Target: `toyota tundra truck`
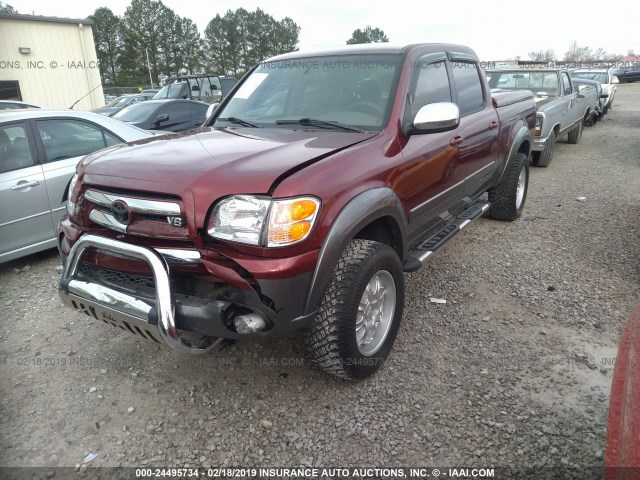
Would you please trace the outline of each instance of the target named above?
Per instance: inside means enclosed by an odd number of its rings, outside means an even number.
[[[301,329],[310,360],[328,373],[348,379],[361,379],[374,373],[389,355],[401,322],[405,293],[404,272],[416,272],[443,244],[482,215],[511,222],[521,215],[526,200],[536,107],[531,91],[491,93],[475,52],[468,47],[444,44],[419,44],[402,47],[377,45],[353,46],[310,54],[297,52],[274,57],[255,66],[213,112],[201,129],[114,146],[83,158],[69,186],[66,215],[59,224],[59,248],[64,265],[59,290],[63,303],[88,317],[191,355],[208,352],[227,341],[274,337]]]

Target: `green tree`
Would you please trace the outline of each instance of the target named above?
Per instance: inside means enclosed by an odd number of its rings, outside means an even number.
[[[259,8],[252,12],[240,8],[234,11],[228,10],[224,16],[217,15],[209,23],[205,31],[204,39],[207,65],[212,72],[222,75],[241,76],[258,62],[275,55],[297,50],[298,39],[300,28],[291,18],[287,17],[279,21]]]
[[[10,5],[9,4],[0,2],[0,13],[18,14],[18,12],[15,8]]]
[[[169,10],[161,1],[147,0],[132,0],[131,5],[127,7],[123,17],[124,50],[120,59],[122,68],[127,74],[129,84],[147,84],[149,80],[149,73],[147,65],[147,52],[152,76],[154,82],[158,83],[159,73],[163,70],[165,60],[160,48],[167,33],[168,23],[167,19]]]
[[[189,74],[195,74],[201,71],[204,57],[202,47],[202,39],[195,23],[191,19],[184,17],[179,18],[180,28],[182,32],[181,47],[180,51],[181,53],[179,64],[180,71]]]
[[[384,33],[384,31],[378,28],[372,28],[371,26],[367,26],[364,30],[357,29],[352,33],[352,37],[346,41],[347,45],[353,44],[376,43],[384,43],[389,42],[388,37]]]
[[[227,20],[218,14],[208,24],[205,30],[204,41],[206,45],[205,52],[205,58],[207,63],[215,72],[226,75],[231,73],[235,76],[236,72],[234,68],[233,52],[230,46],[229,34],[230,34],[227,24]]]
[[[104,85],[118,85],[119,59],[123,46],[122,24],[119,17],[114,14],[108,7],[100,7],[89,17],[94,23],[92,30],[93,32],[99,66],[100,74]]]

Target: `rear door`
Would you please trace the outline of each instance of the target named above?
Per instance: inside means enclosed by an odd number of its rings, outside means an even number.
[[[43,170],[36,160],[36,152],[34,137],[28,124],[23,121],[0,125],[0,259],[10,257],[10,253],[49,241],[53,238],[53,226]]]

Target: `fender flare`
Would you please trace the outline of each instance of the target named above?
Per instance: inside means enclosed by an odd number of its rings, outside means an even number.
[[[521,125],[518,131],[515,135],[511,144],[510,150],[503,167],[498,176],[495,183],[496,185],[500,182],[515,158],[515,156],[523,142],[528,141],[529,143],[529,148],[527,154],[530,155],[531,153],[531,146],[533,142],[533,138],[530,131],[525,125]]]
[[[304,312],[307,316],[315,310],[321,299],[333,273],[339,259],[348,244],[360,230],[376,220],[385,217],[392,217],[399,227],[401,235],[401,261],[406,251],[406,216],[400,200],[390,188],[382,187],[365,191],[357,195],[344,206],[333,222],[326,236],[321,248],[306,299]]]

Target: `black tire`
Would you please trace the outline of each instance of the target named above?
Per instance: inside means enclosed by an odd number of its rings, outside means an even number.
[[[488,216],[496,220],[511,221],[515,220],[521,216],[525,204],[529,180],[529,166],[526,154],[522,153],[517,153],[511,165],[499,184],[488,191],[488,198],[490,205]],[[524,185],[522,185],[521,178],[521,174],[524,174]]]
[[[578,144],[582,135],[583,131],[583,127],[585,122],[583,118],[583,120],[579,122],[578,126],[576,127],[568,133],[568,143],[573,144]],[[595,115],[591,118],[593,118],[592,125],[595,124]]]
[[[546,141],[545,146],[542,152],[533,152],[531,164],[537,167],[547,167],[552,160],[555,148],[556,136],[554,131],[552,131]]]
[[[328,373],[343,378],[353,380],[366,378],[379,369],[387,358],[395,340],[401,320],[404,300],[404,276],[401,262],[395,250],[386,244],[368,240],[351,240],[340,258],[321,302],[318,314],[310,323],[304,335],[304,346],[312,362]],[[380,330],[379,340],[374,338],[370,345],[380,344],[376,351],[364,355],[361,350],[369,346],[357,343],[356,328],[359,309],[364,298],[365,290],[380,274],[387,282],[393,282],[395,288],[389,283],[387,289],[378,290],[384,292],[380,307],[376,312],[382,312],[384,304],[392,311],[386,316],[390,321],[378,323],[386,330]],[[395,306],[390,302],[395,296]],[[375,319],[375,314],[366,319]]]

